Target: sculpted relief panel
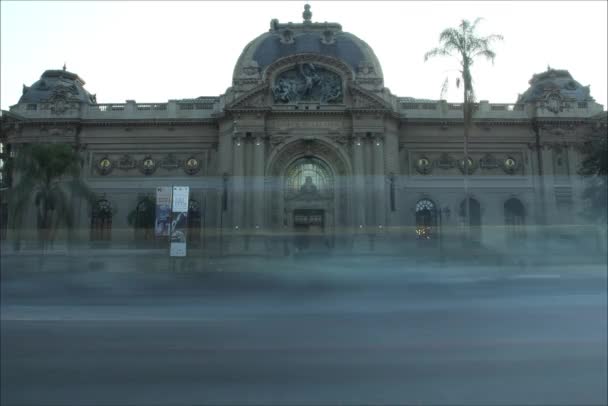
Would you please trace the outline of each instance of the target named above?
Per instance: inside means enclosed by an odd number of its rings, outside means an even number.
[[[190,153],[132,153],[94,153],[92,157],[92,170],[91,174],[95,176],[148,176],[152,175],[157,176],[184,176],[201,174],[205,175],[207,171],[208,151],[199,151]]]
[[[343,99],[342,81],[339,75],[320,66],[313,63],[302,63],[278,75],[272,88],[274,102],[281,104],[301,102],[342,103]]]

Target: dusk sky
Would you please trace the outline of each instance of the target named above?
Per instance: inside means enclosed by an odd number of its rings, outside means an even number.
[[[86,82],[86,90],[97,95],[98,103],[121,103],[128,99],[140,102],[165,102],[170,99],[221,95],[231,84],[232,71],[239,55],[248,42],[269,29],[270,20],[275,17],[281,22],[301,22],[304,2],[55,2],[51,1],[37,2],[1,1],[1,108],[5,110],[16,103],[21,95],[23,84],[32,85],[46,69],[60,69],[65,62],[68,70],[81,76]],[[497,56],[494,65],[484,60],[476,61],[473,72],[478,100],[488,100],[494,103],[514,103],[519,93],[524,92],[532,75],[551,68],[566,69],[583,85],[591,85],[591,95],[606,108],[607,100],[608,2],[549,1],[535,2],[341,2],[311,1],[312,21],[341,23],[344,31],[353,33],[368,43],[375,52],[382,66],[385,84],[396,96],[438,99],[445,76],[456,77],[458,64],[448,58],[436,58],[424,63],[424,53],[438,45],[439,34],[444,28],[458,25],[461,19],[485,18],[478,26],[479,35],[502,34],[505,40],[494,45]],[[448,101],[459,102],[462,93],[453,87],[447,95]]]

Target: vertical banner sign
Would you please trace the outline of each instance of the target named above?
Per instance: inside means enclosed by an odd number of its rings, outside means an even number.
[[[170,256],[186,256],[186,242],[187,220],[189,196],[189,187],[173,187],[172,210],[171,235],[170,240]]]
[[[157,187],[156,192],[155,226],[155,237],[168,237],[170,232],[172,207],[171,205],[172,187]]]

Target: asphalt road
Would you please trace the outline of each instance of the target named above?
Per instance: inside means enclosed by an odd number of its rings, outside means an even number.
[[[607,319],[605,275],[575,277],[556,274],[502,278],[441,278],[421,280],[417,275],[389,285],[357,286],[337,282],[301,281],[289,285],[253,283],[233,289],[227,281],[197,285],[197,278],[157,279],[154,286],[125,288],[128,277],[101,284],[107,274],[86,277],[107,289],[80,289],[73,284],[63,290],[44,277],[10,278],[3,281],[1,332],[1,405],[61,405],[324,404],[499,405],[607,404]]]

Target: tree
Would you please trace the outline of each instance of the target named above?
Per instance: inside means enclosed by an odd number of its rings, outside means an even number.
[[[470,167],[468,156],[468,138],[472,124],[473,108],[475,97],[471,68],[476,58],[483,57],[489,60],[493,63],[496,55],[490,47],[494,41],[503,39],[502,35],[494,34],[485,37],[476,35],[475,29],[481,18],[477,18],[472,24],[467,20],[462,20],[458,28],[448,28],[441,32],[439,41],[441,45],[431,50],[424,55],[425,63],[430,57],[441,56],[449,56],[457,59],[461,67],[459,71],[460,75],[456,82],[458,89],[462,80],[463,88],[464,145],[464,159],[462,164],[464,177],[465,201],[465,227],[468,236],[469,221],[470,215],[467,178]],[[442,97],[448,85],[447,78],[442,87]]]
[[[585,178],[587,186],[583,193],[582,197],[588,204],[587,216],[593,219],[599,220],[601,224],[606,225],[608,218],[608,145],[608,134],[605,125],[597,128],[584,144],[583,150],[585,157],[581,163],[578,173]]]
[[[70,230],[73,226],[73,208],[71,202],[71,196],[83,197],[91,204],[94,200],[94,194],[84,183],[80,177],[81,160],[77,151],[71,146],[67,144],[37,144],[33,145],[25,144],[19,151],[15,159],[14,168],[19,177],[18,182],[10,191],[9,207],[10,217],[13,221],[14,228],[18,232],[23,223],[23,219],[29,209],[32,202],[35,204],[39,239],[44,249],[46,244],[52,242],[59,226],[63,225]]]

